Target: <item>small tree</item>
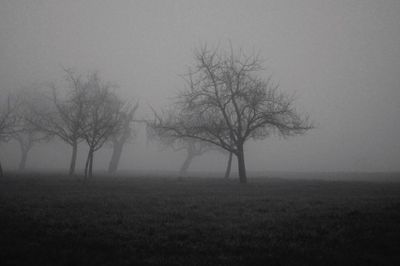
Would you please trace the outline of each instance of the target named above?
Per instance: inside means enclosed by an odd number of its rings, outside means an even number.
[[[245,163],[244,144],[250,139],[263,139],[274,133],[285,137],[304,133],[313,127],[307,116],[301,116],[294,107],[294,98],[278,90],[278,86],[272,83],[270,79],[266,80],[259,78],[257,74],[262,70],[261,61],[257,55],[247,56],[241,51],[234,53],[232,48],[230,53],[223,53],[218,50],[211,50],[205,47],[195,53],[195,65],[187,72],[186,79],[187,87],[179,94],[173,111],[156,116],[152,126],[161,134],[177,138],[191,138],[213,144],[236,155],[238,162],[239,179],[242,184],[247,182]]]
[[[120,121],[121,124],[117,127],[118,129],[115,134],[111,136],[111,140],[113,152],[109,163],[108,172],[113,174],[117,170],[124,146],[128,140],[134,137],[134,132],[132,126],[134,119],[135,113],[139,106],[137,102],[136,104],[130,107],[127,106],[126,109],[121,112]]]
[[[9,141],[16,132],[18,132],[17,126],[18,122],[17,110],[19,106],[18,100],[10,95],[8,95],[5,99],[0,98],[0,143],[3,142]],[[3,171],[2,166],[0,161],[0,177],[3,177]]]
[[[111,91],[112,85],[101,81],[96,73],[95,73],[90,76],[88,83],[87,106],[86,112],[87,118],[83,127],[83,137],[89,147],[89,149],[85,165],[85,177],[93,177],[93,169],[94,153],[98,150],[117,133],[121,131],[120,127],[122,126],[122,114],[123,104],[113,92]]]

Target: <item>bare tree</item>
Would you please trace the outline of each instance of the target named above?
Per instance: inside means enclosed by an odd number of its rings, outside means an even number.
[[[134,117],[135,113],[139,106],[138,102],[136,104],[130,107],[126,107],[126,110],[121,112],[120,121],[121,125],[117,126],[118,130],[111,137],[111,141],[113,150],[111,158],[109,163],[108,172],[113,174],[117,170],[124,146],[128,140],[134,137],[134,132],[132,126],[134,121]]]
[[[167,134],[163,134],[158,128],[153,128],[154,124],[151,122],[147,121],[146,128],[147,135],[147,139],[151,141],[156,141],[161,144],[161,149],[170,148],[176,151],[185,151],[185,158],[180,168],[179,173],[179,179],[185,176],[194,158],[200,156],[209,151],[216,150],[216,146],[206,142],[200,141],[196,139],[192,138],[188,138],[176,137],[172,135]]]
[[[18,143],[20,147],[21,155],[20,161],[19,164],[19,170],[24,170],[26,166],[26,164],[30,150],[32,149],[34,145],[40,142],[48,141],[51,139],[51,135],[47,135],[40,131],[29,125],[25,124],[23,124],[18,132],[13,135],[13,139],[15,139]]]
[[[83,139],[83,127],[87,118],[87,101],[88,81],[76,74],[71,69],[64,69],[68,86],[66,89],[66,95],[60,98],[59,91],[54,85],[51,85],[52,89],[52,95],[50,99],[52,106],[40,107],[34,106],[30,109],[34,115],[30,120],[30,123],[40,130],[47,134],[56,136],[72,147],[72,152],[69,170],[69,175],[73,175],[75,173],[78,145]]]
[[[198,141],[189,138],[182,142],[182,146],[180,149],[185,151],[186,155],[185,159],[182,164],[180,170],[180,177],[184,177],[187,173],[187,171],[189,168],[194,158],[200,156],[210,150],[210,145],[207,145],[207,143]]]
[[[83,136],[89,148],[88,154],[85,165],[85,177],[89,177],[93,176],[93,169],[94,153],[98,150],[118,132],[120,131],[122,116],[123,104],[117,96],[111,91],[112,85],[101,81],[96,73],[95,73],[90,76],[88,83],[87,106],[86,112],[87,117],[83,129]]]
[[[147,139],[151,141],[157,141],[160,145],[160,149],[171,149],[176,152],[179,151],[185,151],[185,158],[179,170],[179,179],[185,176],[194,158],[200,156],[210,150],[212,147],[209,143],[201,141],[191,138],[178,138],[174,136],[166,134],[159,134],[162,132],[158,128],[154,128],[154,123],[147,121],[146,126]]]
[[[190,69],[185,77],[187,87],[178,96],[173,112],[167,112],[157,115],[152,125],[160,134],[180,138],[191,138],[216,145],[236,155],[238,162],[239,179],[242,184],[247,182],[245,163],[244,144],[248,139],[263,139],[274,133],[285,137],[304,133],[313,127],[307,116],[301,116],[294,107],[294,98],[278,90],[278,85],[273,84],[271,79],[264,80],[256,75],[262,70],[261,61],[257,55],[246,56],[242,51],[235,53],[232,48],[230,53],[222,53],[218,49],[212,50],[205,47],[195,52],[195,65]]]
[[[10,95],[8,95],[5,100],[3,97],[3,101],[0,97],[0,143],[5,142],[10,140],[12,136],[18,132],[17,125],[18,127],[18,121],[17,110],[19,106],[18,100]],[[3,177],[3,171],[2,166],[0,161],[0,177]]]
[[[51,139],[52,135],[45,131],[39,130],[41,129],[31,122],[35,120],[35,115],[33,111],[32,113],[33,106],[40,106],[43,108],[49,102],[45,102],[35,84],[28,89],[22,89],[17,92],[18,98],[20,102],[20,105],[17,111],[17,114],[19,122],[19,130],[13,134],[12,138],[17,141],[20,147],[21,155],[19,166],[19,170],[24,170],[27,162],[28,155],[30,151],[34,145],[40,142],[48,141]]]

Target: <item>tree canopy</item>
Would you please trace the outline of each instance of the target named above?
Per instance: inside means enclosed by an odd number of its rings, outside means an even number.
[[[294,98],[279,90],[279,86],[273,83],[271,78],[264,79],[259,75],[263,69],[261,60],[258,55],[247,56],[243,51],[235,52],[231,48],[230,52],[224,52],[220,50],[204,47],[194,53],[195,63],[184,76],[186,87],[178,95],[172,109],[156,114],[152,127],[162,135],[168,135],[175,138],[192,138],[216,145],[236,155],[238,159],[239,177],[243,184],[247,181],[245,165],[243,144],[250,139],[263,139],[274,133],[285,137],[302,134],[313,127],[307,115],[302,115],[294,108]]]

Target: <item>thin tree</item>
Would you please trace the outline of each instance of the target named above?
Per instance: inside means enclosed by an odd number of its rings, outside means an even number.
[[[124,146],[128,140],[134,137],[134,132],[132,126],[134,119],[135,113],[139,106],[137,102],[136,104],[130,107],[126,107],[126,110],[121,111],[120,122],[121,124],[117,127],[118,129],[115,134],[111,136],[112,149],[113,149],[111,158],[109,163],[108,170],[109,173],[115,173],[118,168],[119,163],[123,150]]]
[[[2,101],[0,100],[0,143],[9,141],[16,132],[18,132],[18,119],[17,112],[19,105],[18,99],[9,95]],[[3,177],[3,169],[0,160],[0,177]]]
[[[107,141],[120,130],[122,115],[123,103],[111,90],[113,86],[111,84],[102,82],[99,78],[98,73],[93,73],[88,80],[87,109],[87,118],[83,128],[83,136],[89,148],[89,149],[85,165],[85,177],[93,177],[93,169],[94,153],[100,149]]]
[[[241,183],[247,183],[245,161],[244,144],[250,139],[263,139],[275,133],[285,137],[293,135],[303,134],[313,127],[307,116],[300,115],[294,107],[294,98],[278,90],[278,85],[273,84],[270,78],[266,80],[259,77],[259,73],[263,69],[258,55],[247,56],[241,51],[235,53],[232,48],[229,53],[224,53],[217,49],[211,50],[204,46],[203,48],[195,52],[195,63],[185,76],[187,86],[178,96],[172,112],[166,112],[157,115],[152,125],[161,134],[181,138],[191,138],[213,144],[232,153],[237,157],[239,178]]]

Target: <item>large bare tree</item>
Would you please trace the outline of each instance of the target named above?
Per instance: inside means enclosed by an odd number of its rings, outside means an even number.
[[[83,128],[83,137],[89,148],[89,149],[85,165],[85,177],[89,177],[93,176],[93,169],[94,153],[100,149],[113,136],[120,132],[123,125],[122,121],[124,112],[123,111],[124,104],[111,89],[112,89],[113,85],[101,81],[97,73],[93,73],[88,80],[88,86],[86,116],[87,116]]]
[[[275,133],[285,137],[304,133],[313,127],[307,116],[299,115],[294,106],[294,98],[280,91],[277,86],[269,79],[260,78],[259,74],[263,69],[259,55],[253,55],[247,56],[243,51],[235,52],[231,49],[229,53],[216,49],[208,49],[206,46],[195,52],[195,64],[184,77],[187,85],[185,89],[179,93],[172,111],[157,115],[152,125],[161,135],[166,135],[178,138],[191,138],[216,145],[236,155],[238,163],[239,181],[246,184],[247,180],[245,161],[244,144],[250,139],[263,139],[270,135]]]
[[[0,143],[3,142],[9,141],[12,137],[14,135],[18,132],[18,118],[17,111],[19,106],[19,102],[17,98],[13,97],[10,94],[6,97],[0,97]],[[3,177],[3,171],[2,166],[0,161],[0,177]]]
[[[134,138],[134,131],[133,126],[135,113],[139,106],[137,102],[134,106],[126,106],[125,110],[122,110],[120,118],[120,124],[117,131],[111,136],[111,140],[112,148],[113,149],[111,158],[109,163],[108,170],[109,173],[113,173],[116,172],[122,153],[124,145],[128,142],[128,140]]]

